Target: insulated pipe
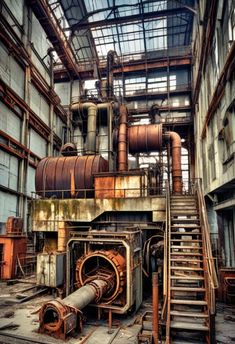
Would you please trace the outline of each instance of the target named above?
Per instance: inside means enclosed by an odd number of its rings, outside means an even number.
[[[86,154],[96,154],[96,133],[97,125],[96,127],[97,117],[97,105],[91,102],[88,102],[84,103],[77,103],[73,104],[71,108],[72,112],[78,111],[87,110],[88,114],[87,129],[87,139]]]
[[[120,107],[120,118],[119,125],[118,144],[118,171],[128,171],[127,156],[127,110],[126,106],[122,105]]]
[[[78,111],[87,110],[88,112],[87,136],[87,145],[86,154],[92,154],[92,150],[96,154],[96,141],[97,119],[97,111],[100,110],[107,110],[108,126],[109,135],[108,150],[109,160],[109,165],[113,165],[110,162],[111,161],[112,147],[112,122],[113,118],[112,111],[112,106],[110,102],[103,103],[97,104],[97,105],[91,102],[88,102],[84,103],[78,103],[72,104],[71,111],[74,112]]]
[[[182,179],[181,158],[181,139],[179,135],[175,132],[171,131],[164,133],[164,138],[166,139],[170,138],[171,142],[172,150],[172,174],[173,192],[176,193],[182,193]]]

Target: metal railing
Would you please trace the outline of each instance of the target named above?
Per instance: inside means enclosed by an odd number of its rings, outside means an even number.
[[[108,188],[78,189],[70,190],[72,189],[50,190],[40,190],[36,192],[31,192],[31,197],[33,200],[42,199],[75,199],[79,198],[83,199],[96,198],[94,199],[105,198],[129,198],[152,197],[160,195],[160,196],[165,194],[165,187],[158,187],[150,186],[146,187],[139,187],[133,188],[134,187],[126,188]]]
[[[169,291],[170,289],[170,247],[169,242],[170,244],[171,226],[170,204],[170,188],[169,183],[170,182],[166,181],[166,221],[165,225],[164,242],[164,252],[163,281],[163,305],[161,315],[162,320],[166,320],[167,322],[166,333],[166,338],[169,338],[170,330],[170,299],[169,301],[170,295]]]
[[[202,190],[202,182],[200,178],[195,181],[195,192],[197,196],[198,202],[200,219],[202,236],[203,244],[203,256],[205,272],[205,280],[206,284],[207,296],[208,308],[210,315],[214,315],[216,311],[215,302],[215,289],[217,289],[219,285],[218,282],[217,274],[215,266],[215,258],[213,257],[211,245],[210,232],[210,228],[206,211],[206,206]]]

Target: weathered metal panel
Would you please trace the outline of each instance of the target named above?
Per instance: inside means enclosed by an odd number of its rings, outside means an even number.
[[[8,7],[11,11],[11,12],[16,19],[20,25],[23,25],[23,14],[24,0],[16,0],[18,1],[12,0],[4,0],[4,1]]]
[[[70,82],[66,82],[68,83],[55,83],[55,90],[59,97],[60,97],[61,103],[62,105],[69,106],[71,102],[71,91]]]
[[[42,120],[42,121],[48,125],[49,125],[49,118],[50,110],[49,105],[46,101],[42,94],[31,84],[30,87],[30,105],[32,109]]]
[[[147,178],[143,175],[119,175],[115,176],[95,176],[95,198],[126,198],[139,197],[144,195],[145,191],[144,185],[147,185],[147,180],[144,179]]]
[[[6,222],[7,218],[10,216],[17,216],[17,196],[0,191],[0,222]]]
[[[0,75],[2,80],[9,86],[22,98],[24,98],[24,71],[21,67],[11,55],[10,55],[8,50],[4,44],[0,42]]]
[[[109,177],[95,177],[94,186],[95,184],[95,198],[114,198],[115,196],[115,177],[111,176]]]
[[[36,132],[31,128],[30,131],[30,150],[41,158],[46,156],[47,154],[47,143],[45,139],[44,139]]]
[[[29,195],[30,196],[32,192],[35,192],[35,172],[36,172],[35,168],[34,168],[30,166],[28,166],[27,173],[27,182],[26,189],[27,195]]]
[[[37,256],[37,269],[36,280],[38,285],[44,285],[50,287],[58,287],[62,285],[64,280],[65,262],[65,253],[39,253]]]
[[[17,158],[13,156],[12,156],[7,153],[3,151],[0,151],[0,185],[2,185],[6,187],[14,190],[17,191],[18,185],[18,165],[19,163]]]
[[[25,74],[24,69],[19,65],[13,57],[10,57],[10,64],[9,68],[10,76],[10,85],[9,85],[23,100],[24,98],[24,92]]]
[[[20,118],[13,113],[4,103],[0,102],[0,130],[4,131],[4,132],[12,137],[17,140],[20,141],[21,133],[21,122]]]

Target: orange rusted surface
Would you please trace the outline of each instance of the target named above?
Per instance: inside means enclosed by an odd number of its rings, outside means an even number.
[[[125,173],[120,174],[105,176],[95,176],[95,198],[103,199],[106,198],[134,198],[143,196],[145,191],[144,186],[147,182],[144,175],[140,173],[133,174]]]
[[[128,131],[129,145],[129,151],[131,154],[135,153],[146,152],[157,151],[161,148],[162,144],[162,125],[160,124],[153,124],[149,125],[138,125],[129,127]]]
[[[122,105],[120,107],[120,123],[119,127],[118,144],[118,170],[121,171],[126,171],[128,170],[128,166],[127,149],[127,110],[126,106]]]
[[[181,139],[179,135],[175,132],[170,131],[165,133],[165,135],[169,135],[171,141],[172,151],[172,174],[173,188],[173,192],[178,193],[182,193],[182,178],[181,159]]]
[[[1,278],[4,279],[11,279],[16,277],[16,273],[17,255],[22,263],[26,255],[27,240],[25,236],[4,235],[0,235],[0,244],[3,245],[2,265]]]

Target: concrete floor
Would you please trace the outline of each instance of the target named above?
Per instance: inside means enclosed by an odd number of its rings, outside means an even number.
[[[0,284],[1,291],[0,298],[0,327],[7,325],[8,329],[0,330],[0,343],[9,344],[18,344],[22,343],[27,344],[32,343],[51,344],[55,344],[55,339],[49,336],[37,333],[38,325],[38,311],[43,302],[52,299],[51,295],[40,296],[22,304],[13,304],[9,303],[9,299],[15,299],[15,295],[20,292],[25,288],[29,286],[28,284],[18,283],[9,287],[3,281]],[[138,343],[137,335],[142,327],[136,323],[136,319],[144,312],[150,309],[150,303],[145,303],[144,305],[136,315],[118,319],[114,317],[114,326],[111,332],[108,329],[107,318],[100,322],[95,321],[91,322],[87,321],[84,327],[83,333],[78,335],[74,338],[69,338],[66,343],[71,344],[77,344],[81,343],[92,344],[133,344]],[[226,344],[235,343],[235,307],[230,307],[221,303],[217,303],[216,330],[216,344]],[[65,342],[61,340],[56,340],[57,344]],[[16,335],[19,338],[15,339]]]

